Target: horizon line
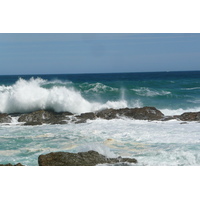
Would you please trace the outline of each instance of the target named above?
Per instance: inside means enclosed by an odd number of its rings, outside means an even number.
[[[180,72],[195,72],[200,71],[200,70],[183,70],[179,71],[173,70],[166,70],[164,71],[148,71],[132,72],[93,72],[77,73],[48,73],[50,74],[43,73],[39,74],[41,73],[25,74],[1,74],[0,76],[26,76],[35,75],[33,76],[38,75],[84,75],[89,74],[87,75],[92,74],[119,74],[136,73],[163,73]]]

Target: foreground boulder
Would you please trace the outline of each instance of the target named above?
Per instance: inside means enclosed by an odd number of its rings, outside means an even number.
[[[72,153],[64,152],[54,152],[44,155],[40,155],[38,159],[38,162],[39,166],[95,166],[95,165],[108,163],[109,164],[113,164],[121,162],[137,163],[137,160],[133,158],[120,158],[122,157],[114,158],[108,158],[103,155],[102,155],[95,151],[89,151],[87,152]]]
[[[12,119],[9,115],[4,113],[0,113],[0,123],[11,123]]]
[[[42,123],[53,124],[66,124],[68,119],[70,119],[66,117],[69,115],[72,115],[72,113],[68,112],[57,113],[52,111],[44,110],[41,110],[30,113],[21,115],[18,120],[20,122],[26,122],[25,125],[41,125]]]

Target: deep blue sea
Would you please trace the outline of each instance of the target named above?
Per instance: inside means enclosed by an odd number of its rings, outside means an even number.
[[[154,106],[166,115],[173,115],[191,111],[195,112],[200,111],[200,71],[190,71],[186,72],[160,72],[136,73],[83,74],[41,75],[28,75],[0,76],[0,113],[22,113],[29,112],[41,109],[51,109],[57,112],[68,111],[76,114],[108,108],[116,108]],[[82,124],[28,126],[22,126],[17,122],[17,118],[13,118],[13,124],[0,124],[0,163],[10,163],[14,164],[18,162],[27,165],[37,165],[37,159],[38,155],[54,151],[66,151],[73,152],[84,151],[92,149],[111,157],[120,156],[133,157],[138,160],[138,165],[200,165],[200,123],[196,122],[191,122],[184,124],[177,120],[173,120],[166,122],[151,122],[139,120],[122,119],[108,120],[99,119]]]

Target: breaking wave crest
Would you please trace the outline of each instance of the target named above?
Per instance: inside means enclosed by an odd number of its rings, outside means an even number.
[[[40,78],[32,78],[29,80],[25,80],[20,78],[16,83],[10,86],[0,86],[0,97],[1,101],[0,106],[0,113],[22,113],[29,112],[41,109],[51,109],[57,112],[63,112],[68,111],[74,113],[81,113],[93,111],[105,108],[118,108],[127,107],[127,103],[125,100],[113,101],[108,101],[105,103],[94,102],[90,102],[83,97],[79,91],[75,90],[75,88],[71,86],[64,86],[55,84],[55,85],[47,89],[45,86],[52,83]]]
[[[83,91],[86,93],[88,93],[92,92],[99,93],[111,92],[116,91],[116,93],[119,89],[118,88],[114,88],[103,84],[98,82],[96,83],[90,83],[92,84],[87,83],[83,83],[80,87],[85,90]]]

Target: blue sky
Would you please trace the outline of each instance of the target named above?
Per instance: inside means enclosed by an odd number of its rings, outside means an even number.
[[[0,33],[0,75],[11,74],[31,74],[74,73],[97,73],[120,72],[138,72],[163,71],[200,70],[200,34],[186,34],[180,33],[176,34],[154,33],[149,34],[147,33],[140,34],[132,33],[109,33],[105,34],[101,33],[93,33],[85,34],[78,33],[74,34],[70,33],[17,33]]]

